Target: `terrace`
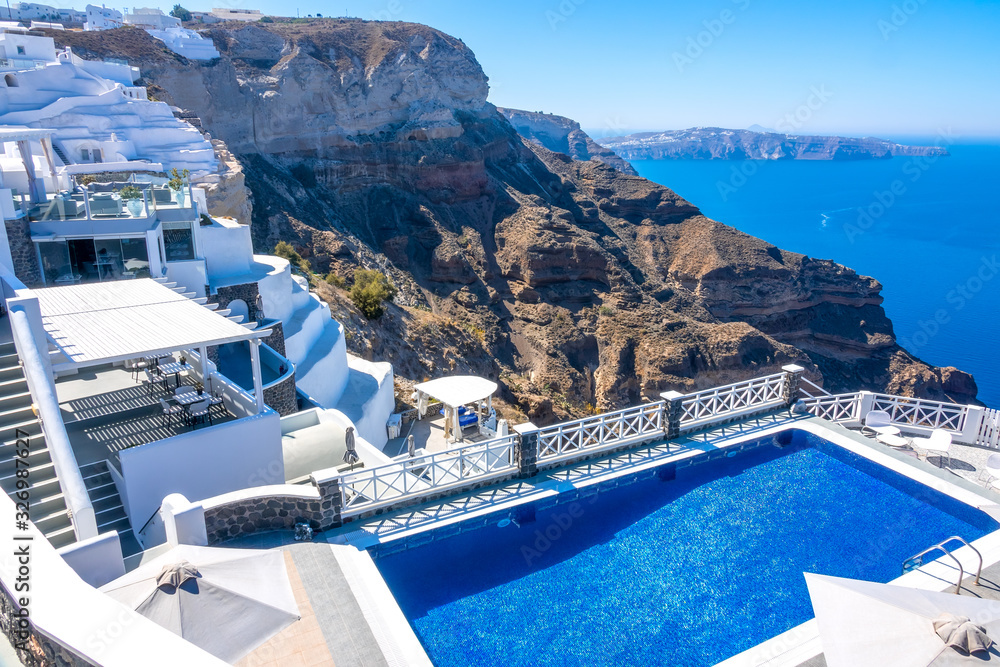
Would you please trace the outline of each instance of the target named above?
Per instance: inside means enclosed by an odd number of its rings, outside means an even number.
[[[264,409],[258,339],[270,331],[255,331],[242,326],[151,279],[123,282],[36,289],[44,328],[56,348],[50,361],[60,378],[55,385],[61,411],[79,463],[84,464],[107,460],[116,465],[123,450],[258,414]],[[239,374],[251,393],[216,370],[206,357],[209,345],[241,345],[249,346],[250,368]],[[197,406],[210,400],[209,410],[195,415]],[[192,387],[190,392],[180,397],[184,387]],[[231,360],[230,367],[240,368]]]

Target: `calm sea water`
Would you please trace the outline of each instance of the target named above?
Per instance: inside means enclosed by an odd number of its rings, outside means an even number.
[[[954,366],[974,374],[980,390],[979,398],[992,407],[1000,407],[1000,208],[998,180],[1000,173],[1000,145],[949,145],[950,156],[937,159],[901,158],[857,162],[763,161],[632,161],[640,175],[673,189],[711,217],[788,250],[838,262],[879,280],[884,286],[885,308],[901,344],[916,356],[935,365]]]

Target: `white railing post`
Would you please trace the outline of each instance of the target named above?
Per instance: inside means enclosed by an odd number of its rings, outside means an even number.
[[[955,438],[956,441],[965,444],[977,444],[977,442],[983,421],[987,413],[985,408],[978,406],[970,406],[966,407],[966,413],[964,426],[960,435]]]
[[[861,391],[858,398],[857,411],[854,416],[858,424],[863,424],[867,414],[872,411],[875,400],[875,394],[869,391]]]

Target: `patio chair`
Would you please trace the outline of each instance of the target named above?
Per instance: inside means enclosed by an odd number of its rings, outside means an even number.
[[[987,477],[985,488],[989,490],[1000,477],[1000,454],[991,454],[988,458],[986,462],[984,471]],[[980,478],[982,478],[982,473]]]
[[[159,400],[166,426],[170,426],[174,420],[175,417],[179,418],[184,411],[183,407],[179,405],[172,405],[167,403],[164,399],[160,398]]]
[[[138,382],[140,372],[149,368],[149,363],[143,359],[138,359],[125,360],[124,364],[125,368],[132,374],[134,381]]]
[[[152,395],[153,387],[158,385],[162,387],[166,392],[169,379],[165,376],[152,373],[149,369],[145,369],[144,371],[146,379],[145,381],[149,389],[150,395]]]
[[[880,429],[884,429],[892,426],[891,421],[891,417],[888,412],[875,410],[868,412],[865,417],[862,432],[871,431],[874,433],[881,433]]]
[[[939,466],[944,456],[948,456],[948,464],[951,465],[951,459],[950,450],[952,442],[952,437],[950,433],[941,429],[934,429],[929,437],[925,438],[921,437],[916,437],[912,438],[911,442],[914,446],[927,452],[933,452],[938,454],[939,458]]]
[[[191,393],[196,391],[195,387],[190,385],[183,385],[178,387],[174,391],[174,395],[177,396],[182,394]]]
[[[208,418],[210,425],[212,425],[212,418],[210,410],[211,406],[211,398],[207,398],[203,400],[192,404],[188,408],[188,417],[193,427],[200,419],[203,422],[206,417]]]

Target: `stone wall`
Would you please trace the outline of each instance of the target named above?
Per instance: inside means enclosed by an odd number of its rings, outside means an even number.
[[[9,220],[5,221],[6,232],[10,248],[15,274],[25,285],[30,287],[39,285],[42,281],[35,244],[31,241],[30,232],[30,224],[27,218],[16,220]]]
[[[22,664],[32,667],[93,667],[94,664],[78,655],[37,629],[34,625],[29,625],[27,639],[23,639],[23,635],[19,636],[19,622],[16,614],[19,608],[14,603],[14,599],[4,586],[0,586],[0,630],[14,648],[21,642],[28,650],[16,648],[16,653]]]
[[[298,521],[305,520],[316,531],[342,526],[342,498],[338,477],[318,480],[312,476],[312,487],[316,492],[316,496],[294,495],[280,495],[249,497],[221,505],[204,507],[204,511],[208,544],[212,545],[240,536],[276,530],[291,530]],[[303,486],[303,492],[311,488]]]
[[[283,357],[286,357],[285,342],[281,320],[273,320],[265,324],[267,328],[271,329],[272,333],[265,338],[261,339],[262,343],[266,344]]]
[[[217,288],[216,293],[209,297],[208,301],[214,303],[218,303],[220,309],[225,309],[233,300],[243,300],[248,306],[249,319],[253,321],[257,321],[257,312],[256,303],[259,293],[259,289],[256,282],[251,282],[235,285],[225,286]]]
[[[264,403],[283,416],[287,416],[298,411],[298,403],[296,394],[295,375],[293,371],[283,380],[273,385],[264,388],[263,393]]]

